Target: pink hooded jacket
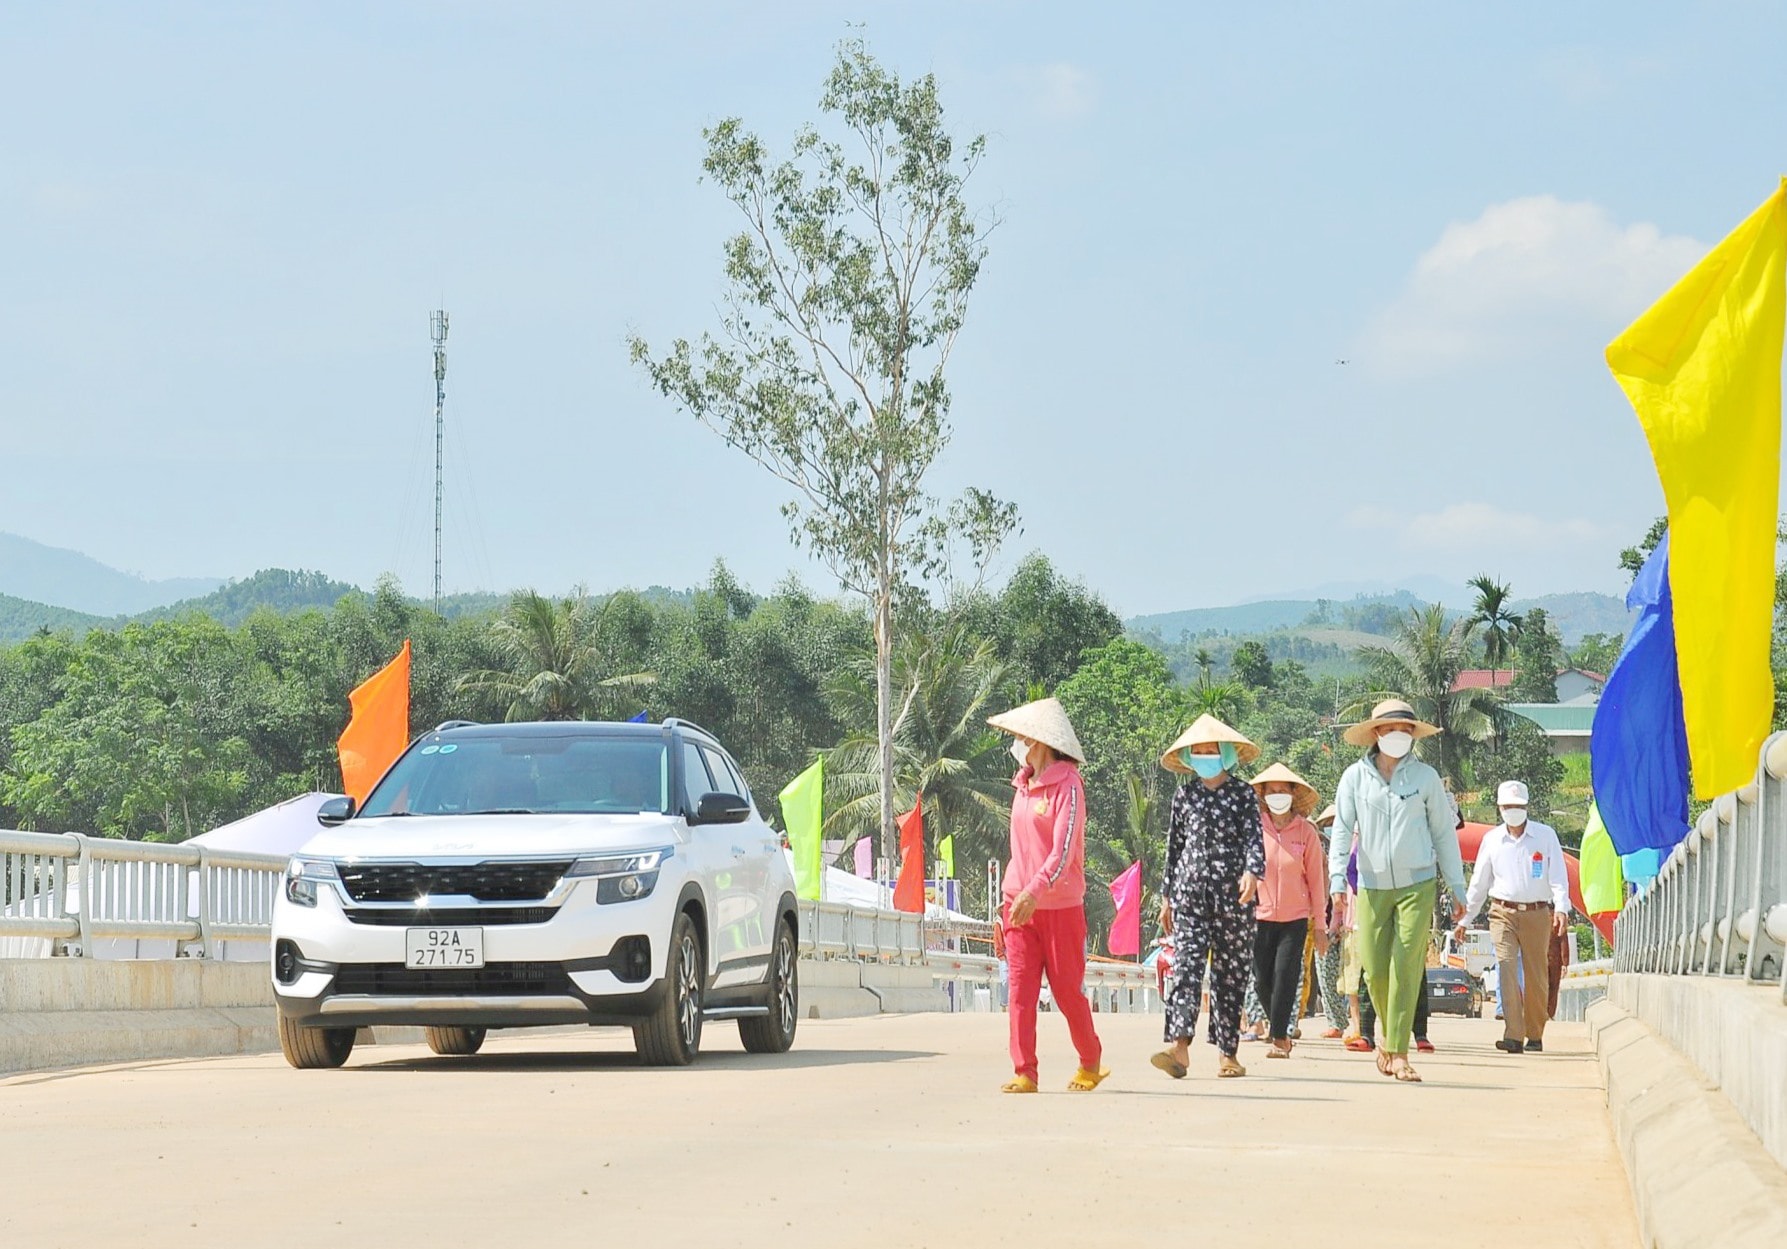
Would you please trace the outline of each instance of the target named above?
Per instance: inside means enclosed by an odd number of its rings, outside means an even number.
[[[1028,891],[1041,911],[1082,907],[1085,888],[1084,869],[1085,796],[1077,765],[1061,758],[1036,775],[1026,766],[1013,778],[1014,796],[1010,829],[1010,859],[1001,890],[1007,902]]]

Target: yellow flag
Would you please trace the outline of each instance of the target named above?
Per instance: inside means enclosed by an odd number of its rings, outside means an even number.
[[[822,843],[823,763],[822,756],[785,786],[779,795],[789,845],[793,858],[797,898],[821,900],[823,891],[824,868]]]
[[[1779,487],[1783,327],[1787,304],[1787,178],[1774,194],[1608,347],[1605,357],[1646,432],[1666,500],[1671,542],[1669,564],[1681,687],[1695,793],[1704,800],[1749,783],[1771,719],[1774,689],[1769,664]]]

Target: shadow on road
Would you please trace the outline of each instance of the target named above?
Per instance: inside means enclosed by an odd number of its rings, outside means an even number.
[[[468,1057],[434,1057],[400,1059],[351,1065],[343,1070],[365,1073],[396,1072],[481,1072],[530,1071],[669,1070],[643,1067],[635,1054],[622,1051],[532,1051],[519,1053],[498,1052]],[[693,1067],[697,1070],[791,1070],[890,1063],[940,1057],[937,1052],[900,1050],[798,1050],[779,1055],[757,1055],[724,1052],[699,1055]]]

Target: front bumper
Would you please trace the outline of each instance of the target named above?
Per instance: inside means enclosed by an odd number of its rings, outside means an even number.
[[[674,922],[678,883],[661,878],[650,897],[622,903],[598,904],[594,879],[574,882],[549,916],[534,923],[491,923],[489,907],[474,922],[457,920],[451,907],[430,911],[425,922],[434,927],[463,923],[483,929],[485,968],[419,972],[405,968],[406,924],[356,922],[335,887],[319,889],[316,907],[300,907],[279,895],[273,916],[273,987],[278,1011],[290,1021],[309,1026],[354,1027],[381,1025],[508,1027],[573,1024],[627,1025],[653,1013],[666,993],[667,936]],[[623,955],[629,939],[649,944],[644,977],[623,975]],[[277,966],[282,948],[297,956],[291,975],[282,980]]]

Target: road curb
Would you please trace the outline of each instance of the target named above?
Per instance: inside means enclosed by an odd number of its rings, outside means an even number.
[[[1787,1242],[1787,1173],[1777,1164],[1731,1103],[1688,1062],[1643,1022],[1606,999],[1590,1008],[1587,1017],[1617,1141],[1632,1192],[1645,1249],[1692,1249],[1715,1243],[1726,1249],[1778,1249]]]

